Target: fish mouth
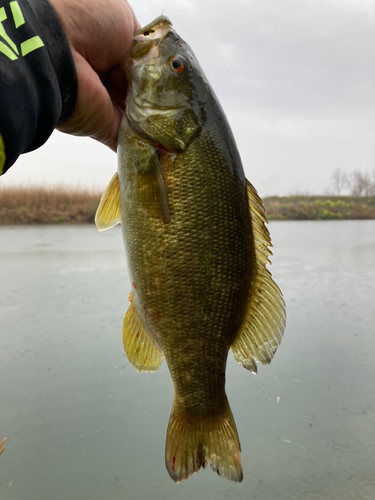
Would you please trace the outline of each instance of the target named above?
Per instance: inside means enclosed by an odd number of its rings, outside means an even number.
[[[158,57],[160,44],[173,30],[172,24],[168,17],[164,16],[160,16],[136,32],[134,36],[131,50],[127,59],[122,65],[125,70],[131,66],[138,63],[142,64],[147,59],[153,59]]]
[[[164,35],[168,33],[172,28],[172,24],[168,17],[163,15],[158,17],[150,23],[136,32],[134,38],[135,41],[142,41],[159,38]]]

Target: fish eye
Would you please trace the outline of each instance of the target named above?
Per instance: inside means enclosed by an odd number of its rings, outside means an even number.
[[[177,73],[181,73],[185,68],[185,66],[182,62],[179,57],[175,56],[177,57],[172,57],[170,61],[170,65],[173,71]]]

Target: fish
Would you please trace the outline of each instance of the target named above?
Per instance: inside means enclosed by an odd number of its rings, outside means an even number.
[[[156,372],[165,358],[174,386],[174,397],[166,437],[165,460],[168,473],[174,482],[185,480],[209,463],[213,471],[227,479],[240,483],[243,478],[238,432],[225,390],[226,367],[229,349],[238,363],[253,373],[257,373],[257,361],[264,365],[270,363],[282,339],[286,318],[284,300],[266,265],[269,261],[271,241],[263,203],[254,187],[246,180],[239,152],[225,114],[191,48],[178,34],[166,16],[160,16],[135,34],[129,58],[122,64],[128,81],[127,96],[118,138],[118,169],[104,192],[96,214],[96,226],[100,232],[121,223],[131,289],[122,332],[124,349],[130,363],[140,372]]]

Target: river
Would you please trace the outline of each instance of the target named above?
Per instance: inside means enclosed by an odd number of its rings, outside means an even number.
[[[165,436],[173,395],[172,383],[165,362],[156,374],[138,374],[123,354],[121,332],[129,288],[120,228],[98,234],[93,226],[1,227],[0,235],[0,441],[6,436],[5,452],[0,456],[0,500],[134,500],[231,499],[282,500],[374,500],[375,490],[375,221],[320,221],[316,222],[271,222],[270,229],[274,245],[271,272],[285,295],[288,319],[284,339],[271,365],[260,368],[256,377],[238,365],[230,353],[227,371],[227,391],[241,440],[244,481],[239,485],[223,480],[207,469],[177,486],[170,479],[164,465]]]

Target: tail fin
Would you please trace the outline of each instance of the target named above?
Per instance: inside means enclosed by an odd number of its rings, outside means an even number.
[[[241,450],[235,422],[227,398],[225,402],[225,411],[219,417],[200,418],[196,417],[192,419],[184,413],[178,410],[178,405],[175,398],[173,405],[167,432],[166,445],[166,467],[173,481],[177,483],[188,478],[210,462],[211,469],[219,475],[235,482],[241,482],[243,478],[242,466],[240,455]]]

